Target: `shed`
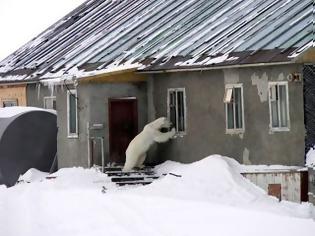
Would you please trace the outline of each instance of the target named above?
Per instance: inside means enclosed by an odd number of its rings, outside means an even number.
[[[271,166],[257,165],[259,166],[248,166],[242,171],[242,175],[256,185],[260,187],[266,191],[270,195],[276,197],[280,200],[284,200],[296,202],[308,202],[308,173],[307,169],[302,167],[286,166],[275,165]]]
[[[28,169],[33,168],[47,172],[51,169],[57,149],[57,136],[56,113],[52,111],[48,110],[30,107],[10,107],[0,109],[0,184],[11,186],[15,184],[20,174],[24,174]]]

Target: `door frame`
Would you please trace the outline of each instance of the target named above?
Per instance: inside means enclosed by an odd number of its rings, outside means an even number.
[[[111,164],[112,147],[113,133],[114,132],[112,129],[112,104],[113,102],[126,101],[132,101],[134,104],[134,111],[133,118],[136,122],[135,123],[135,128],[137,131],[138,133],[138,100],[136,97],[132,97],[128,96],[130,97],[116,97],[108,98],[108,123],[109,139],[108,144],[109,142],[109,161]]]

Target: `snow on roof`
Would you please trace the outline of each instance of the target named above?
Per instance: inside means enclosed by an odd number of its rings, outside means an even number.
[[[54,110],[49,109],[45,109],[34,107],[30,107],[16,106],[12,106],[14,107],[10,107],[0,108],[0,118],[8,118],[25,113],[35,111],[40,111],[49,112],[55,114],[56,114],[56,111]]]
[[[143,64],[142,69],[154,70],[164,66],[171,68],[177,68],[191,66],[203,66],[279,62],[288,62],[312,46],[314,41],[312,32],[313,10],[312,0],[282,0],[278,1],[268,0],[230,0],[216,1],[202,0],[198,1],[192,0],[136,0],[89,0],[30,42],[11,55],[0,63],[0,76],[4,76],[16,70],[31,69],[32,73],[23,79],[55,77],[84,70],[95,71],[107,69],[112,65],[118,66],[126,61],[130,65],[137,63]],[[178,63],[177,58],[181,58],[182,63]]]

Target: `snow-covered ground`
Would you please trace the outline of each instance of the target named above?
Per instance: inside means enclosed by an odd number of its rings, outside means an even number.
[[[11,236],[43,236],[56,235],[60,236],[79,235],[85,236],[102,235],[134,235],[138,236],[147,235],[181,235],[229,235],[253,235],[257,236],[264,235],[314,235],[315,229],[315,207],[307,203],[299,204],[287,202],[279,202],[274,198],[267,196],[265,192],[251,183],[240,175],[242,166],[232,159],[216,155],[212,155],[200,161],[190,164],[184,164],[168,161],[156,167],[157,174],[168,174],[147,186],[116,187],[107,176],[93,169],[74,168],[62,169],[55,173],[48,176],[44,173],[32,169],[19,179],[29,183],[22,183],[10,188],[0,185],[0,235]]]

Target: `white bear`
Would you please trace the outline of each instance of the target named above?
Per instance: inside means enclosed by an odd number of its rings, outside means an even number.
[[[167,141],[175,135],[175,127],[170,131],[165,133],[160,131],[163,127],[168,129],[171,127],[171,123],[165,117],[161,117],[150,123],[145,126],[142,132],[141,132],[130,142],[128,147],[126,151],[126,161],[124,166],[123,171],[131,171],[132,168],[137,167],[142,168],[146,157],[146,153],[154,142],[162,143]]]

